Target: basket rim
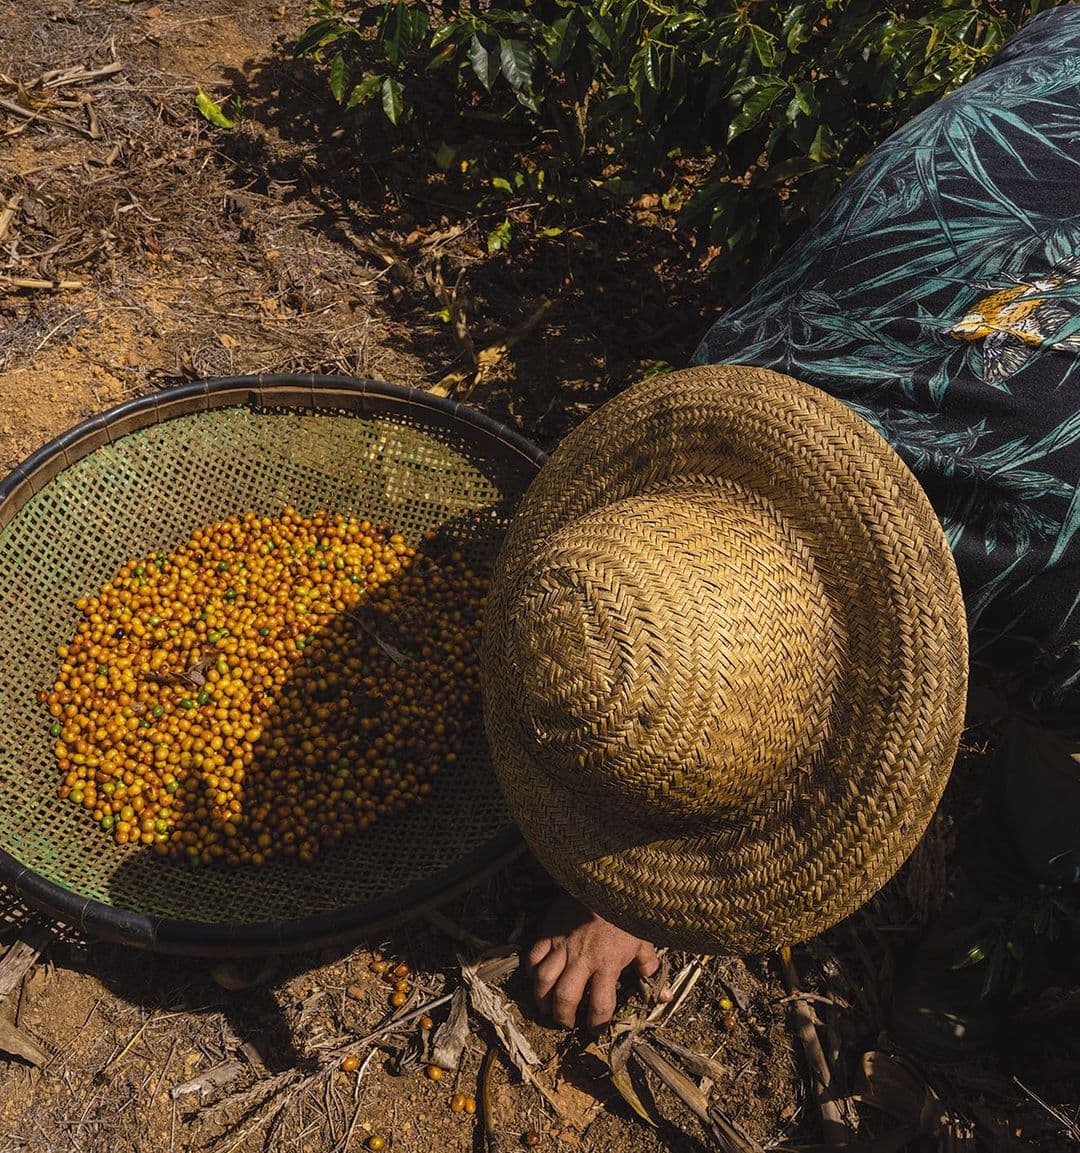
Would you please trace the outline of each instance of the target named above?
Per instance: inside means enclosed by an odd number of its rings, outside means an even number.
[[[238,925],[150,915],[87,898],[40,875],[0,847],[0,880],[36,909],[95,938],[169,954],[208,957],[235,957],[310,950],[351,942],[448,900],[511,862],[525,848],[516,826],[511,823],[455,863],[382,898],[303,917]],[[523,465],[537,471],[548,455],[524,435],[472,407],[407,386],[375,379],[321,374],[257,374],[199,380],[127,401],[86,419],[34,451],[0,482],[0,531],[25,502],[64,468],[113,440],[112,429],[123,422],[123,434],[168,419],[221,407],[230,393],[236,393],[236,405],[273,404],[275,392],[288,394],[288,408],[317,410],[320,393],[347,395],[361,413],[428,410],[449,418],[475,434],[496,439],[521,457]],[[184,406],[182,410],[162,415],[162,409]]]

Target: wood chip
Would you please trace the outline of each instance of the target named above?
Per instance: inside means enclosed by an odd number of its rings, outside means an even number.
[[[49,1053],[22,1030],[4,1018],[0,1018],[0,1049],[4,1052],[21,1058],[36,1067],[44,1065],[49,1059]]]
[[[49,934],[43,927],[31,928],[10,946],[0,962],[0,1002],[17,989],[26,975],[36,962],[49,939]]]
[[[203,1101],[220,1089],[231,1084],[239,1078],[248,1067],[245,1063],[235,1060],[229,1060],[213,1067],[202,1074],[173,1088],[170,1092],[171,1099],[176,1100],[180,1097],[197,1094]]]
[[[681,1061],[685,1068],[696,1077],[709,1079],[715,1083],[730,1081],[733,1076],[733,1070],[711,1058],[698,1053],[670,1039],[662,1031],[655,1031],[652,1035],[652,1039]]]
[[[2,242],[6,236],[12,222],[21,204],[23,197],[21,193],[14,195],[9,199],[4,208],[0,213],[0,242]]]
[[[479,974],[477,966],[461,960],[462,977],[468,989],[470,1002],[474,1011],[491,1025],[499,1039],[508,1057],[523,1076],[531,1080],[531,1067],[539,1065],[539,1059],[528,1040],[514,1022],[508,1010],[508,1002],[501,992],[491,987]]]
[[[438,1028],[432,1036],[431,1045],[430,1063],[447,1070],[456,1070],[460,1065],[462,1053],[469,1037],[468,1004],[468,994],[464,988],[459,988],[454,993],[448,1018]]]

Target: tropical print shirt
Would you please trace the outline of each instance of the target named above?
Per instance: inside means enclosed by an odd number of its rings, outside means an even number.
[[[815,225],[738,306],[722,314],[695,354],[695,363],[741,363],[769,367],[816,385],[848,404],[887,438],[919,479],[940,518],[957,561],[969,617],[973,673],[986,666],[1013,672],[1029,703],[1080,723],[1080,313],[1080,4],[1045,11],[1020,30],[983,74],[918,116],[873,152]]]

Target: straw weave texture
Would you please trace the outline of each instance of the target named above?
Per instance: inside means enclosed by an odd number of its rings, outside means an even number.
[[[766,370],[710,365],[638,385],[603,407],[564,441],[530,488],[505,540],[489,598],[483,655],[486,719],[493,760],[514,816],[536,855],[565,887],[601,916],[652,940],[701,951],[754,951],[807,939],[855,910],[893,874],[921,837],[946,783],[961,732],[968,674],[965,617],[953,559],[930,503],[900,459],[863,420],[818,390]]]

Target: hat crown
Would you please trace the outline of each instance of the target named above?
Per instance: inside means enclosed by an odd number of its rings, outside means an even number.
[[[515,820],[536,856],[563,887],[596,913],[641,937],[700,952],[753,952],[807,939],[851,913],[892,875],[925,830],[947,779],[963,725],[967,668],[965,615],[955,563],[930,501],[903,462],[874,429],[843,403],[797,380],[755,367],[716,364],[641,382],[609,401],[564,440],[530,486],[504,541],[484,612],[483,671],[485,722],[494,766]]]
[[[520,737],[531,747],[539,771],[549,772],[565,787],[634,816],[680,823],[747,820],[755,797],[764,798],[812,757],[825,740],[839,666],[833,614],[808,549],[768,504],[747,491],[715,484],[681,486],[633,496],[591,512],[563,526],[540,545],[522,571],[507,634],[507,656],[518,677]]]

